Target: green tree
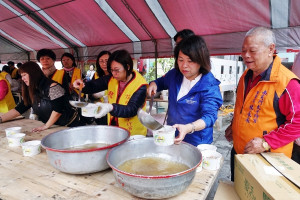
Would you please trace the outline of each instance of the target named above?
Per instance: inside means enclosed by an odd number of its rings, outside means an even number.
[[[157,76],[158,78],[162,76],[167,73],[170,69],[174,67],[175,60],[173,59],[175,58],[158,58],[157,61],[157,67],[162,69],[163,73],[159,73],[160,70],[156,70],[158,71],[158,75]],[[148,83],[156,79],[155,72],[156,74],[155,65],[155,60],[153,63],[153,67],[151,67],[145,77]]]
[[[164,73],[166,73],[172,68],[173,68],[175,62],[174,58],[159,58],[158,57],[157,62],[161,64],[162,69]]]

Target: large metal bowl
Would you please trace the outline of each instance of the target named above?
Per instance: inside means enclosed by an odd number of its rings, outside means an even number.
[[[104,170],[109,168],[105,157],[109,149],[117,146],[123,143],[128,139],[130,135],[128,131],[122,128],[109,126],[84,126],[63,130],[48,135],[42,139],[41,143],[43,148],[45,148],[47,153],[50,164],[57,169],[63,172],[73,174],[84,174],[96,172]],[[92,144],[94,143],[102,143],[109,144],[109,146],[99,148],[76,150],[65,150],[68,148],[88,144]]]
[[[202,156],[200,151],[196,147],[184,142],[179,145],[163,146],[159,146],[154,144],[153,138],[147,138],[143,139],[129,141],[124,144],[110,150],[107,154],[107,163],[113,170],[114,176],[119,187],[135,196],[148,199],[155,199],[168,198],[176,195],[184,191],[191,183],[196,173],[196,169],[202,161]],[[144,157],[156,157],[163,158],[170,161],[175,161],[187,165],[190,169],[175,174],[156,176],[146,176],[133,174],[119,170],[118,167],[126,161],[138,158],[142,158]]]

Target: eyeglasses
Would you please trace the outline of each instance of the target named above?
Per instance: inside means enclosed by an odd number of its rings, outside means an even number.
[[[103,63],[107,63],[109,61],[107,60],[101,60],[98,62]]]
[[[120,69],[111,69],[111,71],[110,69],[111,73],[119,73],[124,70]]]

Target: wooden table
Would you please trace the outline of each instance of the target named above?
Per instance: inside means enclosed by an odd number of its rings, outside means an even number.
[[[42,123],[38,121],[26,119],[19,119],[14,121],[0,124],[0,199],[7,200],[5,199],[13,200],[26,199],[30,200],[39,199],[58,199],[62,200],[79,199],[107,199],[111,200],[118,199],[141,199],[135,197],[119,188],[116,183],[111,169],[96,173],[84,175],[72,175],[61,172],[52,167],[48,161],[45,149],[39,154],[33,157],[23,157],[21,147],[8,147],[4,129],[9,127],[18,126],[22,126],[23,130],[26,134],[25,141],[33,140],[37,139],[40,140],[45,136],[50,133],[65,129],[67,127],[54,127],[39,133],[31,133],[32,128],[42,125]],[[209,192],[220,170],[214,171],[203,170],[197,173],[193,181],[186,191],[171,199],[205,199]]]

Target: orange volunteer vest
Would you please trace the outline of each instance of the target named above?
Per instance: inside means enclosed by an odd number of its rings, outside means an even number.
[[[270,77],[270,80],[265,80],[258,82],[258,84],[251,89],[244,101],[245,85],[245,76],[248,70],[244,72],[240,79],[237,90],[237,98],[235,106],[233,121],[232,126],[234,146],[235,151],[239,154],[244,154],[244,149],[246,144],[255,137],[259,137],[262,138],[265,131],[267,133],[278,128],[278,124],[276,122],[276,114],[273,106],[275,93],[279,97],[280,97],[291,79],[297,78],[291,71],[282,65],[279,57],[275,56]],[[285,154],[286,156],[291,157],[293,142],[277,149],[271,149],[271,152],[280,152]]]

